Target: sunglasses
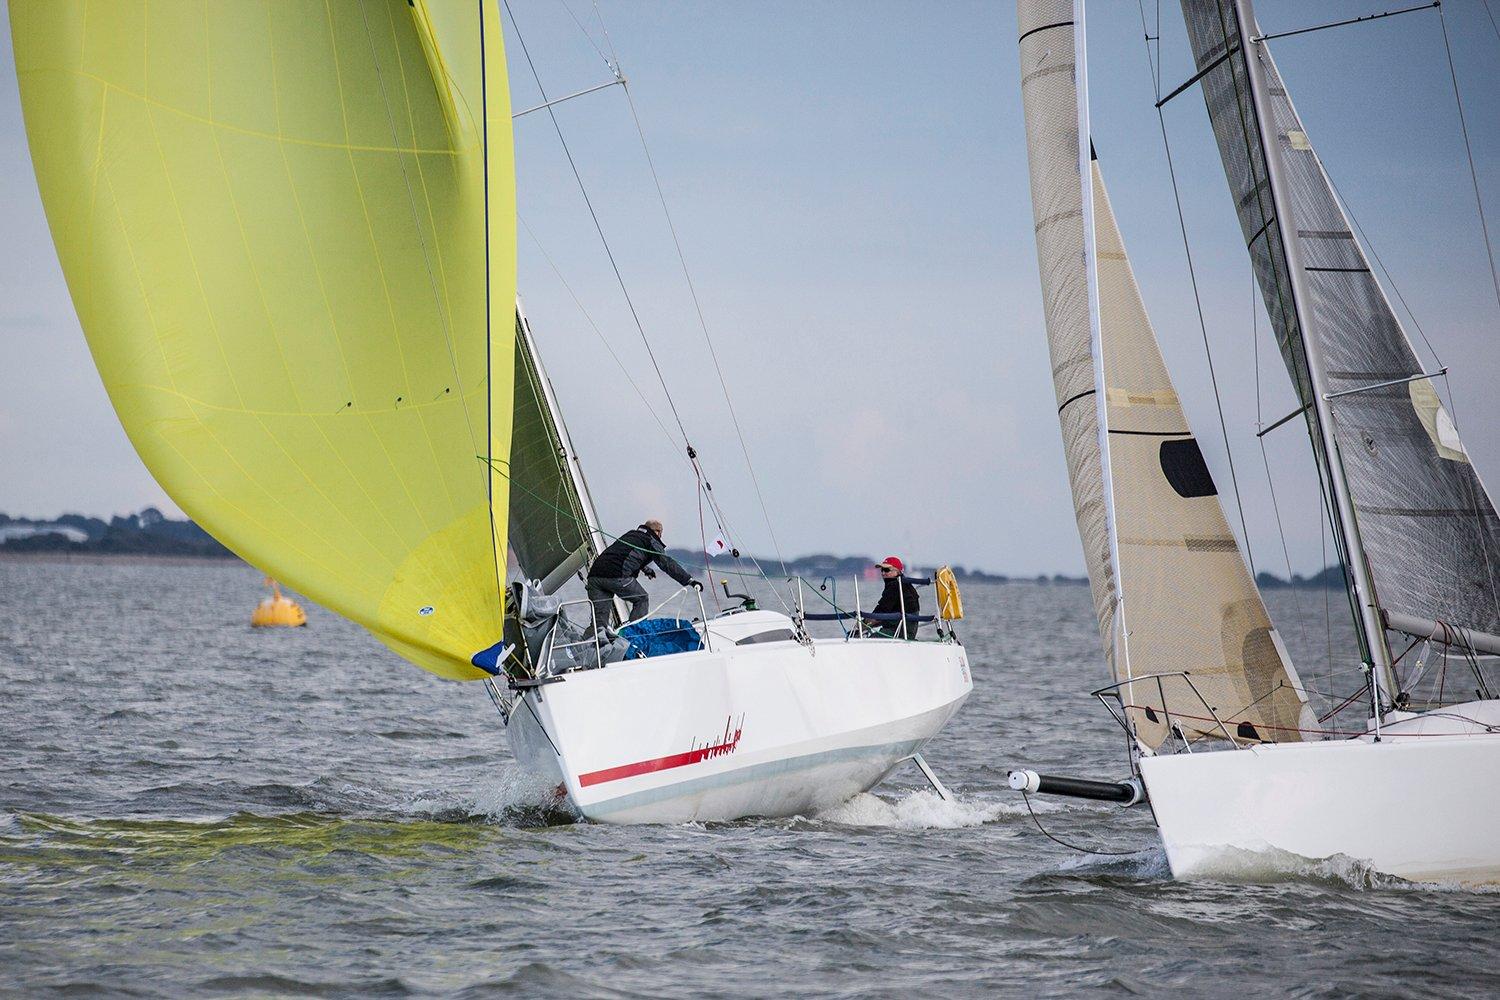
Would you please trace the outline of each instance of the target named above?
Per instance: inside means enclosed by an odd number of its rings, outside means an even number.
[[[893,573],[898,571],[894,568],[896,567],[886,566],[881,566],[877,568],[883,573],[891,572]]]

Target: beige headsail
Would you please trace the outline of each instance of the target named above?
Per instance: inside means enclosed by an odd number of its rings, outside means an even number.
[[[1090,192],[1083,191],[1078,88],[1072,0],[1019,0],[1022,82],[1039,258],[1057,394],[1076,506],[1107,655],[1115,681],[1161,674],[1187,674],[1131,684],[1121,689],[1138,739],[1153,750],[1171,737],[1168,718],[1192,738],[1199,734],[1242,740],[1298,740],[1304,699],[1223,513],[1215,485],[1178,400],[1138,290],[1096,161],[1089,156]],[[1090,316],[1090,283],[1097,298],[1097,330]],[[1091,214],[1093,240],[1083,238]],[[1097,434],[1102,413],[1107,435]]]

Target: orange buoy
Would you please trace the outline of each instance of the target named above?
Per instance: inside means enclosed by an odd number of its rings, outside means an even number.
[[[280,593],[278,583],[267,576],[265,583],[272,588],[272,594],[261,601],[252,612],[251,621],[252,626],[284,626],[288,627],[303,626],[307,623],[306,615],[300,605]]]

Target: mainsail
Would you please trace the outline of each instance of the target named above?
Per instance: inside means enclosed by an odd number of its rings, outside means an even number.
[[[105,386],[133,444],[152,473],[188,514],[247,561],[362,625],[414,663],[451,679],[482,677],[470,659],[501,638],[510,444],[515,282],[514,180],[509,98],[497,6],[480,0],[381,0],[331,4],[285,0],[222,4],[11,0],[10,14],[24,114],[41,194],[70,291]]]
[[[510,459],[510,552],[526,578],[540,583],[542,591],[551,594],[588,563],[600,548],[596,516],[570,440],[530,334],[529,323],[519,306],[516,315],[514,412]]]
[[[1370,598],[1389,618],[1440,621],[1492,633],[1500,632],[1500,521],[1450,419],[1372,271],[1264,44],[1245,43],[1260,33],[1251,15],[1242,26],[1233,0],[1183,0],[1182,6],[1211,121],[1254,268],[1287,368],[1302,401],[1326,395],[1337,449],[1331,461],[1341,464],[1375,589]],[[1262,128],[1251,93],[1249,58],[1257,59],[1266,77],[1274,135],[1295,219],[1284,224],[1277,218],[1268,173]],[[1311,336],[1324,361],[1321,381],[1310,371],[1304,340]],[[1300,329],[1293,297],[1296,284],[1308,291],[1301,305],[1309,329]],[[1289,241],[1303,272],[1294,286],[1289,261]]]
[[[1188,734],[1225,735],[1215,716],[1236,740],[1297,741],[1304,699],[1224,516],[1217,491],[1178,400],[1138,290],[1096,162],[1088,156],[1089,192],[1082,187],[1080,119],[1086,110],[1076,86],[1075,30],[1072,0],[1019,0],[1022,85],[1040,268],[1059,408],[1078,518],[1107,655],[1117,682],[1159,673],[1189,675],[1131,684],[1122,689],[1138,739],[1153,750],[1171,737],[1167,713]],[[1090,270],[1097,299],[1097,331],[1090,330]],[[1101,409],[1108,435],[1097,435]],[[1090,215],[1093,240],[1084,241]]]

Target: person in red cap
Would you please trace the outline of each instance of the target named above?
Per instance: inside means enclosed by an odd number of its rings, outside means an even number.
[[[920,603],[916,587],[904,579],[904,564],[898,556],[887,556],[877,566],[884,584],[883,592],[872,614],[906,616],[902,618],[884,620],[866,619],[884,634],[899,638],[916,638],[918,623],[914,618],[920,611]]]

